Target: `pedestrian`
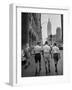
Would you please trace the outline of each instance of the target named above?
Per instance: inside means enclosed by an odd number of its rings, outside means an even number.
[[[37,42],[37,45],[35,46],[34,47],[35,59],[36,69],[35,76],[36,76],[40,73],[41,69],[41,49],[40,42]],[[39,69],[38,67],[39,65]]]
[[[49,73],[50,73],[50,50],[51,50],[50,46],[49,46],[47,41],[46,41],[44,46],[43,46],[44,58],[45,63],[46,75]]]
[[[25,62],[25,70],[30,64],[30,48],[28,42],[24,48],[24,52]]]
[[[56,43],[54,43],[54,46],[52,48],[53,57],[55,66],[55,72],[58,73],[57,66],[60,56],[60,51]]]

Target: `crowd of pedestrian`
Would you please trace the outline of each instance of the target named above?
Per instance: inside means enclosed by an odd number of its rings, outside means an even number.
[[[57,74],[58,72],[57,65],[60,58],[60,51],[56,43],[52,44],[54,45],[49,45],[47,41],[46,41],[44,45],[40,45],[42,44],[40,42],[36,42],[38,43],[34,46],[30,47],[29,48],[29,44],[26,45],[26,47],[23,47],[22,52],[22,64],[26,66],[25,67],[29,65],[31,63],[29,61],[30,57],[34,57],[35,63],[35,76],[41,75],[40,74],[42,67],[41,69],[41,64],[42,56],[45,64],[45,69],[46,75],[50,74],[51,73],[50,66],[50,62],[52,57],[54,61],[55,71]]]

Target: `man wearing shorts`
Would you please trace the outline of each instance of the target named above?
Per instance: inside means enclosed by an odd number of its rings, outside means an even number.
[[[49,73],[50,73],[50,50],[51,50],[50,46],[49,46],[47,41],[46,41],[44,46],[43,46],[44,58],[45,63],[46,75]]]
[[[60,53],[59,48],[58,48],[56,43],[54,43],[54,46],[52,48],[53,57],[55,66],[55,72],[57,73],[58,72],[57,67],[57,66],[59,59]]]
[[[36,70],[35,74],[36,76],[40,73],[41,69],[41,48],[40,44],[39,46],[40,42],[37,42],[37,44],[34,48],[35,56],[35,58]],[[39,65],[39,69],[38,67]]]

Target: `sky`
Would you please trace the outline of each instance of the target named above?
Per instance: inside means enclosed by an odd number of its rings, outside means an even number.
[[[61,15],[55,14],[48,14],[44,13],[46,14],[42,13],[41,16],[41,22],[42,30],[42,34],[43,44],[46,40],[47,36],[47,26],[48,20],[50,17],[51,26],[51,30],[53,35],[56,34],[56,28],[59,27],[61,28]]]

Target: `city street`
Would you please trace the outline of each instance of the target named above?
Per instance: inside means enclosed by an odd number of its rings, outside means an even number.
[[[63,75],[63,50],[60,51],[60,56],[61,58],[59,60],[57,68],[58,68],[58,73],[55,72],[55,70],[54,61],[52,57],[50,60],[50,68],[51,72],[47,75],[49,76],[54,75]],[[27,68],[24,68],[24,66],[22,66],[22,77],[30,77],[28,76],[32,77],[30,76],[35,76],[35,63],[34,56],[31,56],[31,59],[28,60],[30,63]],[[39,76],[45,76],[46,74],[45,68],[45,64],[44,61],[43,56],[41,56],[42,60],[41,58],[41,70]]]

